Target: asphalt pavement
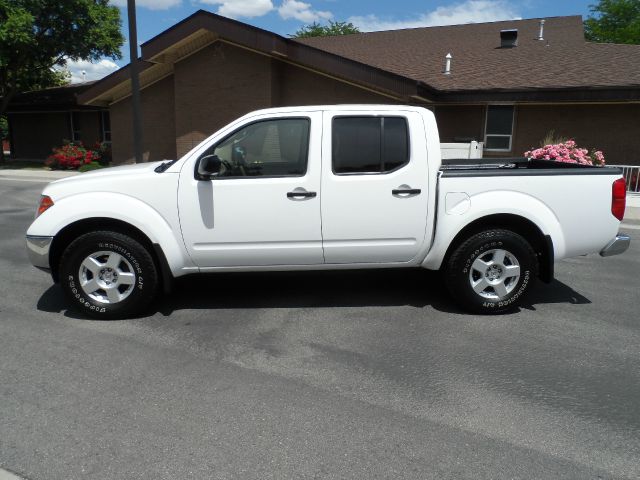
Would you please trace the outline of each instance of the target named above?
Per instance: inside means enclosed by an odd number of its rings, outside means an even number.
[[[448,297],[436,273],[417,271],[383,271],[214,275],[181,279],[174,294],[159,299],[151,315],[130,320],[103,322],[87,320],[66,308],[61,289],[28,263],[22,240],[44,183],[35,178],[2,177],[0,189],[0,468],[26,479],[379,479],[640,479],[640,228],[622,229],[632,236],[632,247],[625,255],[603,259],[596,255],[561,261],[556,266],[557,279],[550,285],[538,284],[524,309],[501,316],[472,316],[459,311]]]

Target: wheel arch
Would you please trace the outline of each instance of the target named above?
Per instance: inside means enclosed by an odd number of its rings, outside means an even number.
[[[539,264],[539,278],[546,283],[552,282],[554,275],[554,248],[553,241],[550,235],[546,235],[533,221],[517,214],[502,213],[500,214],[493,214],[478,218],[465,226],[458,232],[450,243],[443,257],[442,265],[446,265],[451,255],[466,239],[475,234],[486,230],[499,228],[509,230],[522,236],[529,242],[536,254]]]
[[[169,292],[173,283],[173,276],[166,257],[162,248],[158,243],[154,243],[144,232],[137,227],[122,220],[108,217],[95,217],[82,219],[71,223],[60,230],[54,237],[50,248],[49,259],[52,277],[55,282],[59,282],[59,276],[60,260],[65,249],[70,243],[81,235],[95,231],[106,230],[117,232],[131,237],[137,240],[146,248],[153,259],[160,273],[162,284],[165,293]]]

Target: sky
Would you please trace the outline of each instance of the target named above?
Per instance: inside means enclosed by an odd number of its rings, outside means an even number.
[[[514,19],[574,15],[589,16],[589,7],[595,0],[388,0],[380,1],[366,0],[136,0],[139,44],[143,43],[200,9],[206,10],[239,20],[284,36],[290,35],[304,25],[315,21],[322,24],[330,20],[351,22],[362,31],[371,31],[483,22]],[[103,59],[97,63],[81,62],[72,62],[68,66],[73,82],[99,79],[129,62],[129,43],[124,41],[121,59]],[[110,0],[111,4],[118,6],[121,11],[123,35],[128,38],[126,0]]]

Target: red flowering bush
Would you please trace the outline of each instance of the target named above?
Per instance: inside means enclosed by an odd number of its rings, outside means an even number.
[[[95,164],[97,168],[104,166],[103,153],[106,147],[99,143],[96,143],[93,148],[87,148],[80,142],[67,142],[61,147],[53,149],[53,152],[44,163],[52,169],[74,170],[80,169],[83,165]],[[110,154],[107,161],[110,160]]]
[[[590,153],[588,149],[579,148],[573,140],[566,141],[553,144],[548,144],[536,149],[523,153],[526,158],[548,160],[567,163],[575,163],[585,165],[605,166],[605,160],[603,152],[599,151],[594,151]]]

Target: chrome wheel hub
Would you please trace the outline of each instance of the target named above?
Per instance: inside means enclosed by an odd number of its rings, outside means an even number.
[[[87,296],[100,303],[113,304],[120,302],[127,298],[133,290],[136,283],[136,277],[131,263],[124,257],[117,253],[109,251],[98,251],[85,258],[80,267],[79,271],[80,287]]]
[[[501,300],[507,297],[517,285],[520,277],[520,266],[515,256],[507,250],[501,249],[495,249],[486,252],[477,258],[472,265],[469,274],[469,281],[472,288],[477,294],[484,298],[492,300]]]

